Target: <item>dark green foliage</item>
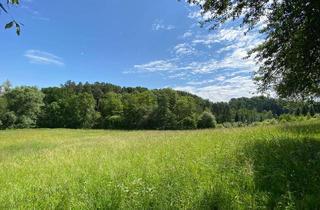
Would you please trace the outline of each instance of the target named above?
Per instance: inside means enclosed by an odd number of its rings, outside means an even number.
[[[39,122],[38,123],[40,127],[55,128],[64,127],[62,116],[62,110],[60,106],[59,102],[52,102],[44,107],[40,116]]]
[[[176,115],[178,120],[184,119],[186,117],[192,116],[195,111],[196,111],[195,104],[195,103],[192,97],[188,96],[182,96],[181,98],[180,96],[176,103],[175,108],[175,115]]]
[[[256,1],[248,0],[207,0],[203,1],[193,0],[188,0],[189,3],[195,3],[200,6],[204,14],[210,13],[210,18],[202,24],[210,22],[213,29],[231,19],[235,20],[239,18],[242,22],[241,26],[246,26],[249,30],[253,28],[265,17],[267,18],[266,25],[259,31],[265,35],[265,41],[250,52],[249,55],[255,54],[256,59],[260,62],[260,68],[255,78],[260,87],[260,91],[265,91],[269,89],[275,89],[278,94],[283,97],[299,97],[304,98],[310,96],[320,96],[320,58],[320,0],[273,0],[275,1],[263,0]]]
[[[14,118],[14,125],[10,125],[10,127],[27,128],[36,126],[38,117],[41,111],[41,107],[44,105],[43,100],[44,94],[35,87],[19,87],[5,92],[4,97],[6,101],[6,108],[9,112],[9,114],[3,117],[7,120],[3,120],[4,124],[8,123],[12,123]]]
[[[315,110],[313,105],[311,105],[310,108],[310,115],[313,116],[315,115]]]
[[[212,108],[211,109],[215,116],[218,123],[228,122],[232,121],[232,116],[230,103],[220,102],[221,103],[216,103],[212,104]]]
[[[309,110],[308,106],[306,105],[305,104],[302,108],[302,112],[301,110],[302,115],[304,115],[304,116],[308,114]]]
[[[27,128],[31,127],[52,128],[89,128],[112,129],[179,129],[210,128],[216,127],[216,121],[214,116],[218,116],[217,122],[226,125],[226,121],[238,126],[244,126],[255,122],[275,118],[287,113],[294,113],[298,109],[300,114],[306,115],[310,112],[310,116],[320,112],[320,103],[312,101],[302,102],[287,101],[265,97],[259,97],[232,99],[229,103],[224,102],[214,103],[202,99],[189,93],[169,89],[151,90],[139,87],[135,88],[121,87],[106,83],[85,84],[69,81],[60,87],[45,88],[40,91],[33,87],[18,87],[10,90],[10,82],[5,82],[0,89],[5,91],[0,98],[0,128]]]
[[[205,111],[206,112],[203,112],[199,119],[197,127],[200,128],[215,128],[217,123],[215,119],[215,116],[213,115],[209,112]]]
[[[99,100],[98,109],[99,113],[100,111],[101,117],[100,116],[101,121],[99,127],[102,128],[117,128],[121,127],[122,123],[123,109],[123,104],[121,100],[121,96],[117,94],[111,92],[106,94]]]
[[[181,129],[196,129],[197,127],[196,120],[194,118],[190,117],[185,117],[185,118],[178,122],[178,128]]]
[[[114,115],[107,118],[107,120],[106,127],[112,129],[122,128],[123,124],[123,117],[119,115]]]
[[[248,109],[242,108],[235,111],[235,122],[240,122],[250,124],[254,122],[260,121],[260,122],[268,119],[272,119],[274,117],[271,111],[266,111],[258,112],[254,109]]]
[[[231,109],[237,110],[238,109],[247,109],[251,110],[255,109],[257,112],[270,111],[271,111],[273,115],[277,115],[278,116],[282,114],[287,112],[286,107],[285,109],[284,105],[286,102],[280,99],[275,99],[262,96],[257,96],[259,97],[246,98],[244,97],[235,99],[231,99],[229,103]]]
[[[16,124],[17,120],[17,118],[14,112],[10,111],[12,112],[6,112],[6,113],[2,115],[1,120],[2,124],[2,128],[14,128]]]
[[[4,97],[0,97],[0,117],[4,114],[6,113],[7,109],[7,102],[5,98]]]
[[[82,93],[80,94],[71,96],[71,97],[67,99],[64,116],[67,116],[66,121],[66,127],[75,128],[90,128],[94,127],[96,120],[98,116],[95,110],[95,101],[92,95],[87,93]]]
[[[159,96],[158,101],[158,105],[154,112],[152,120],[152,123],[154,128],[163,129],[175,129],[177,126],[177,122],[176,117],[172,112],[170,109],[170,99],[168,96],[168,95],[163,94]]]

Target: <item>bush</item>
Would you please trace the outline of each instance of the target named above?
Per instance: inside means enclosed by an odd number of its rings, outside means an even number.
[[[30,128],[35,126],[35,121],[30,118],[30,117],[23,115],[18,118],[18,119],[15,127],[18,128]]]
[[[15,124],[17,120],[17,118],[14,112],[7,112],[3,115],[2,120],[2,127],[5,128],[14,128]]]
[[[233,122],[231,125],[231,127],[243,127],[247,126],[247,124],[242,122]]]
[[[250,124],[251,127],[260,126],[264,124],[261,122],[253,122],[254,123]]]
[[[113,129],[119,128],[122,127],[123,118],[119,115],[114,115],[112,116],[107,118],[107,127]]]
[[[294,121],[294,119],[295,117],[289,114],[284,114],[280,116],[279,119],[281,122],[289,122]]]
[[[275,119],[270,119],[263,121],[262,124],[265,125],[273,125],[278,124],[278,121]]]
[[[216,128],[220,128],[218,129],[223,128],[224,128],[223,124],[218,124],[217,123]]]
[[[232,128],[232,123],[228,122],[224,122],[226,123],[223,123],[223,127],[226,128]]]
[[[215,128],[217,124],[216,120],[214,115],[213,115],[209,112],[203,112],[198,122],[198,128]]]
[[[179,122],[179,128],[182,129],[196,129],[197,127],[196,122],[193,118],[189,117],[187,117],[185,118]]]

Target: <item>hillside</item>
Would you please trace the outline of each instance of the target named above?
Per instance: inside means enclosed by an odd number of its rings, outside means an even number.
[[[107,129],[124,129],[128,130],[139,129],[168,130],[214,128],[219,124],[226,124],[231,123],[235,126],[245,126],[249,124],[274,118],[278,119],[282,114],[289,114],[299,116],[313,116],[320,112],[320,104],[313,101],[302,102],[277,99],[261,96],[249,98],[243,98],[233,99],[228,102],[214,103],[186,92],[178,91],[169,88],[153,90],[140,87],[133,88],[127,87],[121,87],[106,83],[83,84],[69,81],[59,87],[51,87],[40,89],[25,86],[12,88],[7,87],[5,92],[0,97],[0,128],[4,129],[13,128],[84,128]]]

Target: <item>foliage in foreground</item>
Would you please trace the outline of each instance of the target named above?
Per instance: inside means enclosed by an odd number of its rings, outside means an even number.
[[[6,0],[6,3],[2,3],[2,1],[0,1],[0,15],[3,12],[8,14],[8,7],[12,5],[19,5],[20,1],[18,0]],[[19,26],[23,24],[17,22],[16,20],[13,20],[11,21],[5,25],[5,29],[9,29],[13,27],[16,29],[16,34],[19,35],[20,35],[21,31],[21,26]]]
[[[303,98],[308,97],[320,97],[320,24],[320,0],[261,0],[257,1],[247,0],[188,0],[188,2],[198,4],[202,10],[202,14],[206,17],[205,23],[211,23],[212,29],[230,20],[240,19],[241,22],[240,26],[246,26],[249,30],[255,27],[265,36],[265,41],[251,51],[249,55],[255,54],[257,60],[260,64],[260,68],[256,74],[256,79],[262,91],[273,89],[282,97],[294,97],[299,96]]]
[[[0,209],[169,209],[320,209],[320,180],[319,176],[320,166],[320,120],[309,121],[272,126],[194,131],[136,131],[132,132],[116,131],[70,130],[14,130],[0,131]]]

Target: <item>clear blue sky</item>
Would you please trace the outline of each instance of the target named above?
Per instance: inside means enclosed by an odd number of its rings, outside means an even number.
[[[227,100],[233,97],[250,96],[255,89],[250,77],[252,73],[257,67],[252,60],[243,60],[246,50],[252,47],[262,39],[254,32],[244,37],[243,30],[238,28],[232,22],[215,31],[209,31],[205,28],[200,28],[197,23],[200,19],[198,8],[190,6],[183,1],[169,0],[154,1],[146,0],[133,1],[127,0],[120,0],[64,1],[22,0],[22,5],[18,8],[10,8],[10,14],[16,19],[24,24],[21,36],[16,36],[13,30],[7,31],[0,29],[1,50],[0,75],[0,82],[8,79],[15,85],[35,85],[39,87],[57,86],[69,80],[80,82],[106,82],[124,86],[142,86],[150,88],[159,88],[168,87],[188,91],[213,101]],[[10,20],[10,17],[1,12],[0,19],[1,27]]]

